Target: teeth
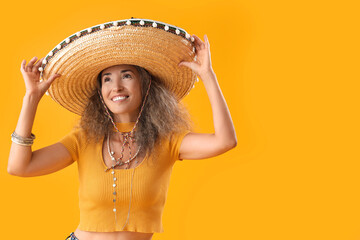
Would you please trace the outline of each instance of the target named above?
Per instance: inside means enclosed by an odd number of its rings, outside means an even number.
[[[127,98],[126,96],[117,96],[119,97],[114,97],[112,100],[112,101],[116,101],[123,100]]]

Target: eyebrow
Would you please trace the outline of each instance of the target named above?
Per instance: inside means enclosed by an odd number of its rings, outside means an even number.
[[[122,70],[120,73],[128,72],[129,71],[133,73],[134,73],[132,70],[128,69],[126,70]],[[106,73],[102,75],[102,77],[107,75],[111,75],[111,73]]]

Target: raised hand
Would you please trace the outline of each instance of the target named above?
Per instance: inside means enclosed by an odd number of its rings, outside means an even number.
[[[43,58],[39,60],[36,63],[37,57],[33,57],[26,66],[26,60],[22,61],[20,70],[23,76],[26,88],[26,94],[30,95],[39,101],[44,94],[50,86],[53,81],[57,78],[61,76],[60,74],[55,74],[49,77],[49,79],[45,81],[40,81],[40,73],[38,69],[41,65]]]
[[[210,72],[214,72],[211,65],[210,46],[206,33],[204,36],[205,43],[200,38],[195,35],[191,35],[194,37],[194,41],[196,52],[195,50],[196,56],[196,61],[191,62],[187,62],[183,61],[179,63],[179,66],[185,66],[191,68],[197,75],[201,77],[205,75]]]

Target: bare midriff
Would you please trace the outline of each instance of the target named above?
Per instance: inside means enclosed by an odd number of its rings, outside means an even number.
[[[80,240],[105,240],[103,239],[110,240],[151,240],[153,235],[153,233],[146,233],[136,232],[124,231],[118,232],[120,231],[114,232],[94,232],[84,231],[77,229],[76,229],[74,233],[76,237]]]

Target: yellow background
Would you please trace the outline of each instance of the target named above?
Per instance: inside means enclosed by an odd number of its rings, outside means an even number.
[[[154,240],[242,239],[246,240],[271,239],[334,239],[341,240],[360,239],[359,87],[359,1],[314,1],[258,0],[226,1],[204,0],[192,1],[182,0],[177,3],[169,1],[20,1],[2,2],[1,19],[1,125],[1,166],[0,173],[1,193],[0,216],[1,239],[63,239],[76,228],[79,220],[77,189],[78,185],[76,163],[54,174],[31,178],[22,178],[9,175],[6,168],[10,144],[10,135],[15,128],[25,90],[19,67],[23,59],[30,60],[33,56],[42,57],[65,38],[78,31],[105,22],[133,17],[153,19],[175,25],[201,37],[206,33],[209,37],[213,67],[232,115],[238,137],[238,147],[220,156],[204,160],[187,160],[175,164],[163,218],[165,233],[154,235]],[[37,136],[34,149],[54,143],[70,130],[78,118],[45,95],[38,108],[33,131]],[[190,110],[199,132],[213,132],[211,108],[204,87],[200,81],[184,101]]]

